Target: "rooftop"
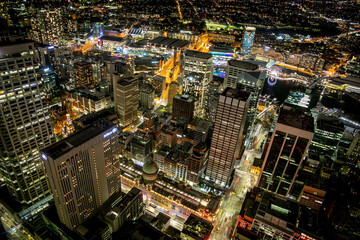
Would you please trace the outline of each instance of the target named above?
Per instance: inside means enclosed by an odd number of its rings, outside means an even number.
[[[182,48],[188,45],[189,43],[188,41],[184,40],[169,38],[160,36],[150,41],[149,42],[150,45],[159,46],[163,46],[169,48]]]
[[[177,99],[188,102],[189,103],[193,102],[194,100],[188,95],[182,94],[184,95],[177,94],[179,95],[174,96],[174,99]]]
[[[236,60],[229,60],[228,62],[229,66],[230,66],[234,67],[239,68],[245,71],[255,71],[259,69],[259,65],[252,63],[244,61]]]
[[[342,121],[336,117],[332,116],[328,116],[321,114],[319,116],[318,114],[317,125],[317,129],[320,129],[332,132],[342,133],[344,130],[344,125],[343,121]]]
[[[90,99],[96,101],[97,101],[106,97],[109,96],[95,89],[90,89],[82,87],[78,88],[76,88],[70,91],[70,93],[81,96],[85,98]]]
[[[243,91],[241,90],[228,87],[222,92],[222,94],[220,95],[233,98],[243,101],[247,101],[251,93],[246,91]]]
[[[193,214],[191,214],[185,222],[184,224],[183,233],[191,237],[196,240],[202,240],[207,238],[210,234],[213,228],[213,227],[212,223],[201,218]]]
[[[283,107],[280,111],[280,112],[277,123],[278,123],[290,126],[296,128],[304,130],[310,132],[314,132],[314,122],[313,117],[306,115],[303,113],[287,108]]]
[[[209,53],[200,52],[198,51],[188,50],[185,52],[185,56],[194,57],[204,59],[209,59],[213,56]]]
[[[56,159],[60,157],[71,150],[83,144],[93,138],[115,126],[112,122],[106,119],[101,119],[88,126],[74,133],[68,137],[64,139],[49,146],[42,150],[43,153],[53,159]]]

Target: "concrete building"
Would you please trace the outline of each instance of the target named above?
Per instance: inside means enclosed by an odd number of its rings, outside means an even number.
[[[125,126],[131,124],[138,119],[137,113],[139,105],[139,80],[135,78],[131,77],[123,78],[119,75],[114,74],[114,104],[115,110],[119,117],[120,125]]]
[[[153,104],[155,97],[155,91],[151,84],[149,83],[141,83],[140,86],[140,107],[144,108],[145,109],[151,109],[153,108]]]
[[[295,201],[288,198],[281,197],[276,194],[269,192],[265,192],[262,198],[258,209],[255,215],[253,223],[251,227],[251,231],[258,235],[258,239],[276,239],[287,240],[294,239],[295,231],[296,226],[299,213],[299,204]]]
[[[224,90],[227,87],[236,88],[239,81],[240,79],[243,83],[243,81],[246,76],[245,75],[241,76],[238,75],[243,74],[249,72],[259,72],[259,65],[252,63],[233,59],[233,60],[228,61],[228,64],[226,68],[226,72],[223,86]],[[257,86],[257,81],[255,85]]]
[[[209,238],[212,231],[214,227],[213,227],[212,223],[193,214],[191,214],[186,221],[185,221],[183,230],[181,233],[181,239],[196,240],[205,240]]]
[[[97,89],[80,88],[76,88],[76,89],[69,91],[67,95],[67,99],[66,103],[68,107],[76,109],[77,111],[81,111],[85,114],[90,113],[97,112],[110,107],[112,102],[111,99],[110,95],[105,94],[96,90]]]
[[[168,106],[172,106],[173,104],[173,99],[178,93],[179,95],[180,87],[178,82],[171,82],[169,86],[168,97]]]
[[[189,95],[176,95],[173,99],[173,107],[172,112],[173,118],[175,118],[180,117],[185,118],[189,121],[192,120],[194,113],[195,102],[194,99],[190,98]]]
[[[31,20],[31,26],[30,35],[31,39],[44,44],[56,45],[60,45],[63,35],[63,29],[62,18],[60,10],[56,8],[56,10],[39,10]]]
[[[153,140],[151,135],[138,130],[134,135],[131,140],[130,143],[131,155],[133,159],[137,162],[137,164],[141,165],[144,163],[147,156],[152,153],[153,147]]]
[[[187,177],[187,181],[191,184],[195,184],[199,183],[199,178],[203,175],[206,165],[208,157],[209,150],[206,145],[206,144],[202,142],[193,147],[193,152],[191,155],[188,159],[188,163],[187,170],[188,170]]]
[[[360,165],[360,132],[357,132],[346,154],[346,155],[351,161],[353,163],[356,165]]]
[[[111,205],[111,207],[105,215],[105,221],[111,226],[112,232],[115,232],[121,228],[126,221],[133,221],[143,214],[144,208],[142,191],[135,187],[133,187],[119,202]]]
[[[287,107],[284,107],[280,112],[279,116],[269,143],[262,168],[261,176],[258,179],[257,186],[280,195],[297,199],[300,193],[293,189],[298,172],[301,167],[312,138],[314,134],[314,123],[313,118],[302,113]]]
[[[243,35],[241,49],[241,54],[246,55],[250,55],[251,53],[252,48],[255,35],[256,29],[255,27],[245,27],[245,29]]]
[[[223,85],[220,81],[214,80],[213,80],[209,83],[208,90],[206,100],[206,111],[210,122],[213,123],[215,122],[215,119],[218,101],[222,91],[222,85]]]
[[[171,148],[174,147],[177,143],[177,128],[168,125],[164,125],[161,129],[160,138],[159,136],[160,145],[163,146],[167,146]]]
[[[208,53],[199,52],[191,50],[187,50],[184,55],[183,57],[182,68],[182,76],[188,76],[193,73],[196,73],[204,75],[203,76],[201,85],[199,87],[200,94],[199,98],[200,106],[203,106],[204,96],[204,95],[207,91],[207,87],[208,83],[212,81],[213,75],[214,66],[213,65],[212,54]]]
[[[210,131],[211,123],[207,121],[201,120],[200,120],[196,127],[194,134],[194,143],[195,145],[198,143],[202,142],[206,142],[207,139]]]
[[[17,38],[10,37],[4,42],[0,43],[0,136],[0,173],[11,195],[20,203],[24,205],[28,205],[33,204],[49,196],[50,192],[49,186],[47,181],[43,164],[40,157],[39,150],[51,144],[55,141],[53,130],[51,124],[48,101],[45,100],[46,96],[44,88],[45,85],[39,74],[41,66],[37,57],[34,42]]]
[[[60,141],[42,150],[42,156],[56,207],[60,221],[72,230],[79,226],[86,220],[95,214],[101,205],[114,193],[120,191],[120,172],[119,163],[115,157],[118,153],[118,146],[117,127],[108,120],[102,119],[75,133],[67,138]]]
[[[91,63],[83,61],[79,61],[81,62],[76,62],[73,67],[75,80],[75,85],[78,89],[78,87],[95,88],[95,80],[93,74],[93,68]]]
[[[310,151],[315,152],[318,154],[325,155],[332,157],[337,149],[339,143],[345,129],[342,121],[336,117],[322,115],[318,115],[315,127],[315,131],[314,136],[311,142]]]
[[[211,143],[208,163],[205,175],[206,180],[210,181],[223,188],[227,187],[230,183],[236,157],[238,157],[239,151],[243,144],[243,131],[246,119],[246,114],[250,100],[250,93],[231,88],[226,88],[219,98],[218,107],[216,115],[213,134]]]

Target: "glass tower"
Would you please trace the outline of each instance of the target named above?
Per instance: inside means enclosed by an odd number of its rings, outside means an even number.
[[[40,64],[36,54],[34,43],[20,38],[16,39],[8,39],[13,42],[0,46],[0,144],[0,170],[2,175],[11,195],[15,197],[19,202],[25,205],[30,205],[44,198],[50,194],[48,183],[46,178],[43,164],[40,159],[39,150],[49,145],[54,142],[54,136],[51,124],[50,116],[44,90],[44,83],[40,75]]]

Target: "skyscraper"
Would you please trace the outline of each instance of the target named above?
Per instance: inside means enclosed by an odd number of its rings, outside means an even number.
[[[137,120],[137,113],[139,105],[139,80],[135,78],[131,77],[124,78],[120,78],[119,75],[114,75],[114,100],[115,110],[119,117],[120,125],[125,126],[130,124]]]
[[[252,63],[244,61],[241,61],[233,59],[233,60],[228,61],[228,64],[226,68],[226,72],[223,87],[225,88],[227,87],[236,88],[239,81],[239,76],[241,80],[245,77],[240,77],[240,73],[241,74],[249,72],[259,72],[259,65]]]
[[[60,221],[70,229],[74,229],[94,214],[103,203],[114,193],[120,190],[120,170],[117,159],[115,157],[119,149],[117,133],[117,129],[115,125],[109,121],[104,119],[95,122],[85,128],[54,144],[42,150],[42,155],[51,188],[54,198],[55,204]]]
[[[83,61],[82,61],[74,64],[74,69],[75,85],[78,89],[78,87],[95,88],[95,80],[93,74],[93,68],[91,63]]]
[[[19,202],[26,205],[35,203],[49,195],[50,192],[43,164],[40,158],[39,149],[43,148],[53,143],[55,139],[51,125],[50,116],[47,103],[45,100],[44,83],[40,76],[40,64],[38,59],[35,54],[35,46],[33,42],[19,38],[15,39],[9,39],[10,43],[0,46],[0,136],[0,170],[11,195],[16,198]]]
[[[251,54],[251,50],[252,48],[255,35],[256,28],[254,27],[245,27],[243,38],[242,40],[241,53],[245,55],[249,55]]]
[[[214,129],[211,143],[208,163],[205,175],[206,180],[213,182],[221,187],[225,187],[230,184],[231,176],[234,167],[234,163],[242,144],[243,136],[242,134],[245,122],[247,109],[250,101],[250,93],[236,89],[230,88],[226,88],[221,95],[219,99],[215,120]]]
[[[172,114],[174,118],[176,117],[180,117],[185,118],[190,121],[191,120],[192,120],[194,113],[194,100],[187,95],[176,95],[173,99],[173,105]]]
[[[205,92],[206,92],[207,84],[212,81],[213,75],[213,68],[214,68],[213,64],[212,55],[209,53],[205,53],[191,50],[187,50],[184,55],[183,62],[183,71],[182,76],[187,77],[191,74],[194,73],[202,74],[202,81],[200,85],[199,87],[198,85],[198,90],[200,93],[199,99],[200,105],[201,107],[203,104],[203,100]],[[194,80],[196,80],[195,77]]]
[[[62,20],[60,10],[41,10],[37,12],[35,16],[31,20],[31,26],[30,37],[34,40],[41,43],[45,44],[56,45],[60,45],[61,43],[63,33]]]
[[[261,175],[258,181],[258,186],[262,188],[287,197],[291,196],[291,190],[294,185],[295,179],[301,166],[314,133],[314,123],[313,118],[300,112],[297,112],[288,107],[284,107],[280,112],[279,116],[269,143],[262,168]]]

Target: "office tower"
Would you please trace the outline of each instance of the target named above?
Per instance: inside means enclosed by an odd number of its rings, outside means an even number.
[[[266,76],[266,72],[255,71],[253,72],[243,72],[239,73],[238,78],[237,88],[241,90],[251,92],[249,110],[248,108],[247,117],[247,123],[246,128],[248,128],[248,134],[255,119],[255,116],[257,112],[257,107],[258,103],[259,95],[262,90]]]
[[[206,107],[208,115],[208,118],[211,123],[214,123],[215,121],[216,112],[217,108],[218,101],[222,91],[221,92],[222,86],[223,85],[220,81],[214,80],[212,80],[209,84],[208,89],[209,87],[206,100]]]
[[[42,157],[48,177],[55,204],[60,221],[69,228],[73,230],[94,214],[105,201],[114,193],[120,190],[120,171],[118,159],[114,158],[118,154],[119,146],[117,134],[117,127],[108,120],[102,119],[91,124],[70,136],[42,150]]]
[[[256,28],[254,27],[245,27],[244,33],[242,41],[241,50],[241,54],[248,55],[252,54],[251,53],[251,50],[252,48],[255,35]]]
[[[296,177],[304,159],[314,133],[314,125],[313,118],[300,112],[297,112],[290,108],[284,107],[280,112],[279,116],[272,135],[265,157],[261,172],[261,176],[259,177],[257,186],[259,187],[287,197],[292,197],[293,194],[297,195],[297,193],[293,193],[292,190]]]
[[[91,63],[83,61],[79,61],[81,62],[78,62],[73,65],[74,71],[75,82],[75,86],[78,87],[95,88],[95,80],[93,74],[93,68]]]
[[[111,227],[113,232],[115,232],[121,228],[126,221],[133,221],[143,214],[144,208],[143,198],[142,191],[135,187],[133,187],[118,203],[114,202],[110,207],[111,207],[105,215],[105,220]]]
[[[0,87],[2,91],[0,91],[0,171],[11,195],[21,204],[28,205],[33,204],[50,195],[50,191],[46,177],[44,167],[40,157],[39,149],[43,148],[53,143],[55,140],[51,123],[49,109],[44,91],[44,84],[40,76],[41,67],[35,51],[35,46],[33,42],[19,38],[8,38],[9,43],[0,42]]]
[[[153,104],[155,97],[155,91],[151,84],[147,83],[141,83],[140,86],[140,107],[141,107],[145,109],[151,109],[153,108]]]
[[[182,76],[188,76],[193,73],[203,74],[203,77],[202,82],[199,87],[200,97],[199,95],[200,106],[203,106],[204,96],[205,92],[207,91],[207,87],[208,83],[212,81],[213,75],[213,67],[214,69],[213,63],[212,56],[210,53],[206,53],[189,50],[187,50],[184,55],[183,62],[183,69]]]
[[[187,181],[188,181],[192,184],[197,184],[205,169],[208,157],[209,150],[204,142],[201,142],[196,145],[195,145],[193,149],[193,153],[191,155],[188,159],[188,164],[187,168],[188,170],[187,177]]]
[[[325,155],[332,157],[335,152],[337,148],[344,131],[344,125],[342,121],[336,117],[331,116],[327,116],[320,114],[322,115],[318,115],[315,127],[315,131],[314,136],[311,142],[310,150],[318,154]]]
[[[230,88],[226,88],[220,96],[215,121],[213,134],[211,143],[208,163],[205,175],[206,180],[213,182],[223,188],[230,185],[230,183],[235,161],[242,146],[243,138],[243,130],[246,118],[246,114],[250,100],[250,93],[236,89]]]
[[[136,131],[130,142],[130,146],[132,158],[136,161],[138,165],[142,165],[144,163],[147,156],[152,153],[153,145],[152,135],[143,132],[138,130],[139,131]]]
[[[120,125],[125,126],[130,124],[137,120],[137,114],[139,103],[139,80],[132,77],[120,78],[119,75],[114,75],[114,102],[115,110],[119,117]]]
[[[168,97],[168,106],[172,106],[173,104],[173,99],[178,93],[179,95],[180,87],[178,82],[171,82],[169,86]]]
[[[227,87],[236,88],[240,79],[243,81],[245,77],[245,75],[240,76],[240,74],[246,73],[249,72],[249,73],[254,72],[259,72],[259,65],[252,63],[244,61],[234,60],[229,60],[226,68],[226,72],[223,87],[225,88]]]
[[[206,142],[207,139],[210,131],[211,123],[207,121],[201,120],[200,120],[197,125],[194,134],[194,143],[195,145],[200,142]]]
[[[186,76],[184,76],[182,84],[182,94],[184,94],[191,95],[194,99],[198,99],[200,94],[203,89],[204,74],[192,72]]]
[[[62,20],[60,10],[39,10],[36,14],[31,20],[31,24],[30,37],[34,40],[41,43],[45,44],[56,45],[56,46],[61,44],[62,36],[63,35]]]
[[[172,112],[173,118],[180,117],[185,118],[189,121],[192,120],[194,113],[194,100],[187,95],[176,95],[173,99],[173,107]]]

